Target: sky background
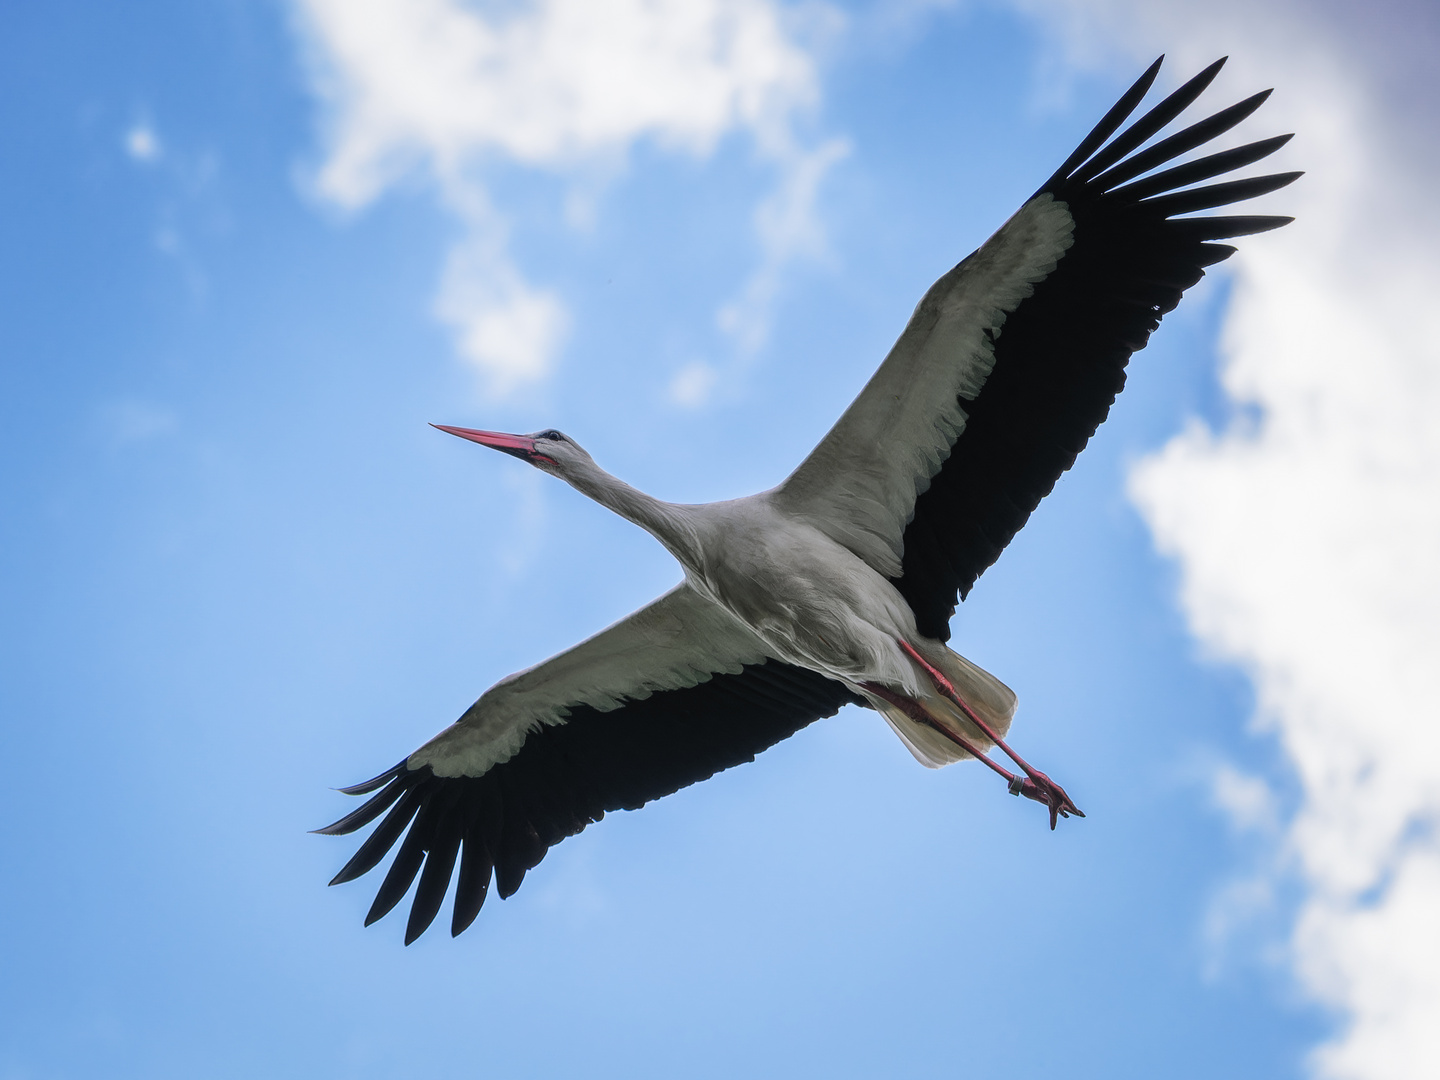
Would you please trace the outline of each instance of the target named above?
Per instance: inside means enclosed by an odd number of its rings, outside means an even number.
[[[336,1076],[961,1076],[1385,1078],[1440,1072],[1440,734],[1434,654],[1440,647],[1440,346],[1434,9],[1422,4],[1142,3],[1137,0],[1018,0],[1011,4],[381,0],[160,0],[140,7],[59,1],[0,7],[0,362],[1,728],[9,764],[0,858],[0,1078]],[[678,580],[678,568],[648,536],[534,470],[435,433],[426,423],[568,432],[620,477],[675,501],[726,499],[774,485],[823,434],[877,365],[925,288],[1011,214],[1160,51],[1168,88],[1226,52],[1234,58],[1201,103],[1209,112],[1273,84],[1278,90],[1236,140],[1299,132],[1273,165],[1309,174],[1253,208],[1299,215],[1195,287],[1141,355],[1111,419],[956,616],[952,644],[1018,691],[1017,747],[1066,786],[1089,816],[1055,831],[978,767],[923,770],[873,713],[849,708],[735,770],[567,841],[457,941],[438,926],[406,950],[401,916],[361,928],[377,879],[326,890],[355,844],[306,834],[350,808],[331,789],[384,769],[458,715],[486,686],[615,620]]]

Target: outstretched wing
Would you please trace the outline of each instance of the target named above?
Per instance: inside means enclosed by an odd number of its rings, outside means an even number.
[[[1142,176],[1226,132],[1255,111],[1270,93],[1260,93],[1141,150],[1145,143],[1193,102],[1217,74],[1224,60],[1209,67],[1111,140],[1156,79],[1158,59],[1039,191],[982,247],[941,278],[925,295],[897,343],[860,395],[815,450],[772,496],[782,507],[809,520],[893,580],[914,611],[921,633],[946,641],[955,605],[993,562],[1096,431],[1123,386],[1125,365],[1207,268],[1236,250],[1210,241],[1265,231],[1288,223],[1291,218],[1251,216],[1180,217],[1275,191],[1301,175],[1293,172],[1191,187],[1264,158],[1291,136],[1267,139]]]
[[[424,932],[440,909],[457,861],[459,865],[451,934],[466,929],[481,909],[493,875],[502,899],[512,895],[550,847],[616,809],[634,809],[745,761],[850,701],[860,703],[842,684],[768,657],[760,640],[728,613],[683,585],[565,653],[496,684],[450,727],[391,770],[343,792],[372,797],[355,811],[318,833],[348,834],[387,814],[330,884],[349,881],[371,870],[405,834],[366,919],[366,926],[389,913],[420,875],[406,931],[406,945]]]

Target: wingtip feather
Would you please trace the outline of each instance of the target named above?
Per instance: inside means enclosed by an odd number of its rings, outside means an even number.
[[[411,787],[396,804],[329,884],[341,884],[362,876],[375,866],[391,848],[419,809],[423,793]]]
[[[368,794],[378,789],[391,780],[403,774],[408,768],[406,759],[391,768],[371,779],[358,784],[335,789],[340,793],[353,796]]]
[[[347,835],[356,831],[368,824],[391,806],[404,792],[406,786],[400,778],[396,778],[384,789],[353,811],[327,826],[311,830],[311,834],[331,836]]]
[[[1070,179],[1088,184],[1096,181],[1096,177],[1121,161],[1188,108],[1209,86],[1227,58],[1220,58],[1194,76],[1151,108],[1105,146],[1094,148],[1094,155],[1074,170]]]
[[[1124,123],[1138,106],[1154,83],[1165,57],[1162,53],[1116,102],[1073,151],[1040,190],[1049,190],[1063,181],[1103,145]]]

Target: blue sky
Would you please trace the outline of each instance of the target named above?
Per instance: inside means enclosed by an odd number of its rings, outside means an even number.
[[[1310,914],[1360,911],[1294,831],[1318,793],[1277,682],[1284,649],[1243,637],[1210,578],[1163,472],[1130,476],[1184,430],[1175,469],[1254,429],[1286,390],[1251,371],[1233,335],[1283,303],[1285,230],[1240,278],[1207,278],[1132,365],[1130,384],[1098,437],[956,616],[954,645],[1018,690],[1017,744],[1088,812],[1055,832],[977,767],[924,771],[874,714],[850,708],[736,770],[569,840],[457,941],[435,930],[406,950],[397,916],[363,930],[373,883],[324,888],[353,845],[306,834],[348,808],[330,788],[374,775],[450,721],[494,680],[572,643],[672,585],[679,571],[651,538],[521,464],[437,434],[426,423],[568,431],[613,472],[662,497],[701,502],[770,487],[801,459],[865,381],[929,283],[987,236],[1049,173],[1183,20],[1096,49],[1117,15],[1082,5],[798,9],[770,24],[760,0],[745,7],[786,49],[767,113],[693,122],[680,114],[526,159],[493,131],[399,135],[339,180],[364,81],[337,46],[342,8],[215,0],[203,3],[9,5],[0,15],[1,95],[0,355],[3,373],[3,712],[11,777],[0,842],[0,1077],[414,1076],[449,1070],[492,1076],[981,1076],[1063,1069],[1068,1077],[1368,1075],[1311,1052],[1367,1031],[1364,972]],[[1273,43],[1234,31],[1237,60],[1203,101],[1218,107],[1277,83],[1277,108],[1244,128],[1250,138],[1296,127]],[[475,347],[467,303],[542,296],[552,332]],[[1364,112],[1368,53],[1334,51],[1344,12],[1314,33]],[[1347,885],[1386,924],[1385,889],[1362,873]],[[1283,167],[1316,168],[1302,130]],[[1406,870],[1379,840],[1375,874]],[[1420,795],[1396,821],[1433,821]],[[1192,74],[1186,55],[1163,78]]]

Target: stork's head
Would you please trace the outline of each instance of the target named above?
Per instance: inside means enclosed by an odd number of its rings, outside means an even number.
[[[577,470],[593,463],[587,452],[567,436],[557,430],[549,429],[527,435],[521,435],[440,425],[431,425],[440,430],[520,458],[545,471],[570,480]]]

